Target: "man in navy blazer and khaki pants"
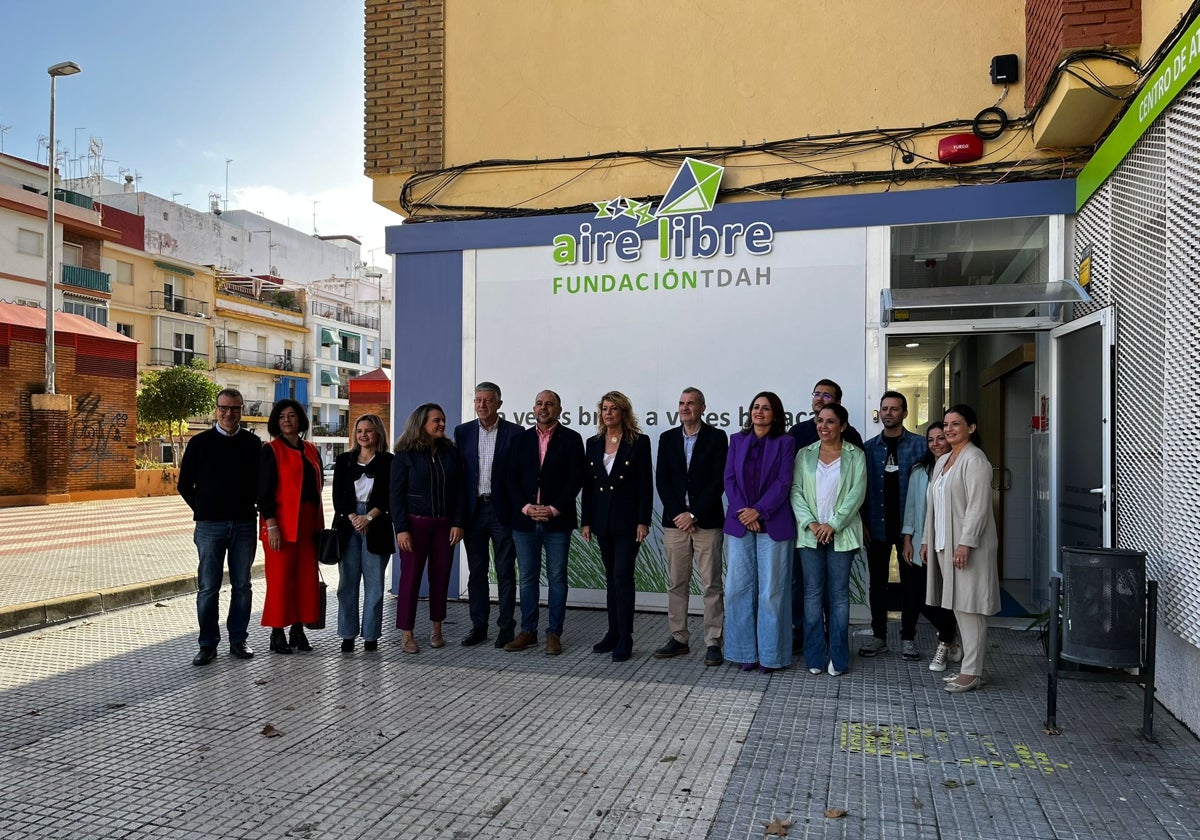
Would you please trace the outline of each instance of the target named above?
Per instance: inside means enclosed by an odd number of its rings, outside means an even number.
[[[500,648],[514,639],[516,590],[516,558],[505,492],[509,449],[523,427],[500,417],[498,412],[502,403],[500,387],[492,382],[481,382],[475,388],[474,405],[477,419],[457,426],[454,431],[454,439],[465,465],[468,517],[464,541],[468,565],[468,599],[472,630],[462,641],[462,646],[473,646],[486,641],[490,607],[489,576],[489,542],[493,549],[498,587],[498,634],[495,647]]]
[[[704,395],[698,389],[689,387],[683,391],[679,403],[680,426],[666,431],[660,436],[655,474],[662,507],[663,540],[669,568],[668,619],[671,638],[654,653],[655,657],[665,659],[690,653],[687,619],[693,559],[700,577],[704,602],[705,665],[715,666],[724,662],[721,647],[723,639],[724,611],[722,574],[724,509],[722,500],[724,472],[728,450],[728,435],[723,431],[702,422],[705,406]]]

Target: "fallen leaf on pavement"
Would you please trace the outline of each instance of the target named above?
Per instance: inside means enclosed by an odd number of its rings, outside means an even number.
[[[831,819],[838,819],[843,818],[849,813],[845,810],[837,807],[827,807],[824,811],[824,816]]]
[[[269,683],[269,679],[260,679],[255,681],[256,686],[257,685],[265,685]]]
[[[677,760],[677,756],[673,755],[669,755],[662,758],[659,763],[673,762]]]
[[[915,809],[920,810],[923,808],[923,804],[921,800],[914,796],[912,800]]]
[[[959,783],[954,780],[947,780],[942,783],[947,788],[953,789],[959,787]]]
[[[266,724],[261,733],[264,736],[269,738],[282,736],[283,732],[277,729],[271,724]]]
[[[792,825],[793,821],[790,816],[782,820],[778,818],[773,818],[769,823],[765,824],[765,836],[775,836],[786,837],[788,834],[788,828]]]

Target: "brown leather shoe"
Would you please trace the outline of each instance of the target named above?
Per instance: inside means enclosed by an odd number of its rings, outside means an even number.
[[[504,650],[509,651],[522,651],[537,644],[537,638],[536,634],[522,631],[510,642],[504,646]]]
[[[544,651],[546,655],[560,655],[563,650],[560,638],[558,635],[547,633]]]

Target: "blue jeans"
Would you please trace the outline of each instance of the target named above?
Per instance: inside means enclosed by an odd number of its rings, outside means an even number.
[[[539,605],[542,550],[545,549],[548,617],[547,633],[561,636],[565,617],[567,594],[567,569],[571,532],[555,532],[545,530],[544,525],[538,524],[533,532],[513,531],[513,540],[516,550],[520,581],[521,619],[521,630],[536,635],[539,621]]]
[[[198,646],[215,648],[221,641],[219,622],[219,597],[227,557],[231,590],[230,607],[226,625],[230,644],[245,643],[252,602],[251,581],[251,569],[257,546],[257,529],[255,520],[242,521],[199,521],[195,523],[194,540],[199,556],[197,576],[197,612],[199,628]]]
[[[494,547],[494,558],[498,587],[498,615],[497,626],[502,630],[511,631],[515,626],[516,575],[515,568],[515,552],[512,530],[499,521],[492,502],[479,499],[473,519],[466,530],[464,541],[469,571],[468,586],[469,611],[473,628],[486,630],[489,618],[490,600],[488,571],[491,554],[489,544]]]
[[[359,635],[359,582],[361,577],[363,592],[363,603],[361,633],[363,640],[377,641],[381,636],[384,580],[388,557],[371,553],[366,547],[366,537],[353,531],[344,549],[339,567],[338,602],[338,636],[344,639],[353,640]],[[357,515],[364,515],[369,509],[368,503],[358,502]]]
[[[791,662],[791,571],[793,544],[792,540],[774,541],[767,533],[748,533],[740,537],[726,536],[727,565],[725,589],[725,656],[732,661],[747,663],[758,662],[766,668],[785,668]]]
[[[812,548],[801,548],[805,587],[805,620],[804,653],[806,667],[824,669],[828,661],[832,663],[833,669],[844,672],[848,669],[849,657],[848,637],[849,617],[849,578],[855,551],[835,552],[831,543]],[[823,610],[827,597],[829,607],[828,652],[826,647]]]

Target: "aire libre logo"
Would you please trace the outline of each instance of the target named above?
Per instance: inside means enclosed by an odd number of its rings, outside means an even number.
[[[656,209],[649,203],[619,197],[593,203],[598,210],[592,222],[628,218],[636,221],[635,229],[611,230],[605,224],[581,223],[577,233],[565,233],[555,236],[552,243],[554,262],[560,265],[604,264],[611,256],[622,262],[636,261],[642,257],[643,241],[636,228],[657,222],[659,260],[694,258],[705,259],[719,256],[734,257],[741,249],[750,254],[762,256],[771,252],[774,230],[765,222],[706,224],[703,215],[714,209],[725,167],[688,157],[684,161]]]

